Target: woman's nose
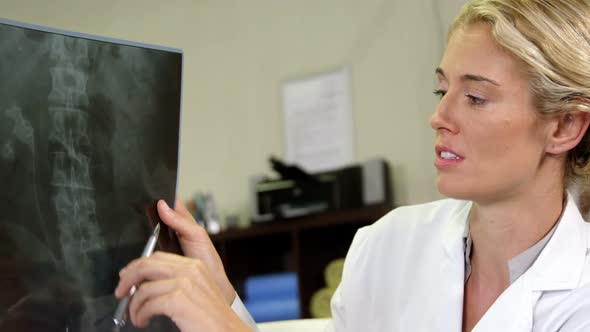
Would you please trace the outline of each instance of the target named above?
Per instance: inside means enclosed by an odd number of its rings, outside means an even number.
[[[439,106],[436,107],[435,111],[430,117],[430,124],[432,129],[436,130],[442,126],[443,125],[443,121],[439,110],[440,108],[440,103]]]
[[[434,112],[430,118],[430,124],[432,128],[436,131],[443,130],[447,130],[455,133],[457,126],[453,118],[449,97],[451,96],[445,95],[441,99]]]

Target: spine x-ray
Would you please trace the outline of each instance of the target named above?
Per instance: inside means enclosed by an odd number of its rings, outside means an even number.
[[[174,51],[31,28],[0,20],[0,331],[21,332],[44,331],[111,331],[112,318],[117,302],[113,295],[120,268],[139,256],[151,230],[156,200],[165,199],[172,205],[176,189],[182,69],[182,53]],[[158,318],[145,331],[176,331],[174,326],[168,319]],[[136,331],[129,323],[122,331]]]

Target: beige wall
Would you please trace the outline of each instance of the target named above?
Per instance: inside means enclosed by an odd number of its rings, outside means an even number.
[[[431,91],[435,88],[433,71],[442,56],[446,26],[461,5],[462,0],[215,0],[104,0],[100,1],[62,0],[0,0],[0,17],[69,30],[180,48],[185,52],[182,139],[179,185],[179,197],[189,198],[195,190],[209,190],[216,194],[223,213],[247,214],[247,177],[252,174],[270,173],[267,163],[268,154],[283,155],[282,121],[279,88],[282,81],[346,66],[352,69],[352,95],[355,126],[356,158],[360,161],[377,155],[386,157],[393,166],[395,204],[404,204],[428,201],[438,197],[434,183],[433,134],[427,121],[437,102]]]

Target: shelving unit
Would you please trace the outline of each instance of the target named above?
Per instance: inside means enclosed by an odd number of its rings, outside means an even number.
[[[298,218],[255,224],[245,229],[229,230],[211,237],[221,257],[230,280],[242,298],[243,296],[243,283],[247,277],[260,274],[284,272],[296,272],[298,276],[302,318],[310,318],[309,303],[314,292],[325,287],[323,271],[327,264],[334,259],[344,257],[358,228],[371,224],[391,210],[391,205],[384,204],[352,210],[335,211]]]

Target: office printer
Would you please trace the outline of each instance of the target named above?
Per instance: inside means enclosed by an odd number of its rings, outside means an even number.
[[[289,165],[271,156],[270,161],[272,169],[278,174],[278,178],[270,178],[262,176],[255,176],[250,178],[250,189],[252,218],[253,222],[263,222],[304,216],[317,213],[337,210],[352,209],[391,201],[390,177],[389,164],[383,159],[378,158],[369,160],[361,164],[353,165],[330,171],[311,174],[294,164]]]

